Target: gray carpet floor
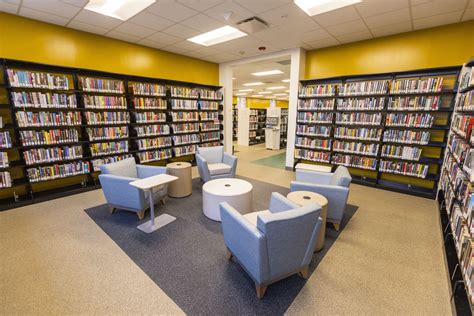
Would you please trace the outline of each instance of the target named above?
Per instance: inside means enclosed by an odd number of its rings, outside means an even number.
[[[296,275],[270,285],[263,300],[257,299],[253,282],[236,261],[227,261],[220,223],[207,219],[202,213],[202,185],[198,179],[193,179],[193,193],[190,197],[179,199],[168,198],[165,206],[160,205],[155,208],[157,215],[165,213],[175,216],[177,220],[151,234],[145,234],[136,228],[141,222],[133,212],[118,211],[114,215],[109,214],[106,204],[84,210],[150,278],[188,314],[197,315],[224,315],[237,314],[282,315],[292,303],[306,281]],[[271,193],[276,192],[286,195],[289,189],[251,179],[245,179],[253,184],[253,210],[267,209]],[[324,250],[314,254],[310,268],[312,273],[337,238],[338,233],[328,224]],[[342,229],[357,210],[356,206],[348,205],[342,224]]]

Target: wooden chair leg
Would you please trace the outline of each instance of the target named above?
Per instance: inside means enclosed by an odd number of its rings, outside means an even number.
[[[231,259],[232,261],[233,255],[229,249],[227,247],[227,258],[230,262]]]
[[[116,208],[112,207],[109,208],[109,213],[112,214],[114,214],[116,210]]]
[[[308,279],[309,277],[309,266],[307,266],[303,267],[300,271],[300,276],[304,279]]]
[[[145,215],[145,211],[140,211],[142,212],[137,212],[137,215],[140,220],[143,220]]]
[[[267,286],[262,286],[256,283],[255,282],[256,292],[258,299],[262,299],[264,296],[267,289]]]
[[[160,201],[162,205],[165,205],[165,198],[162,198]]]
[[[340,223],[333,223],[334,229],[337,231],[341,230],[340,229]]]

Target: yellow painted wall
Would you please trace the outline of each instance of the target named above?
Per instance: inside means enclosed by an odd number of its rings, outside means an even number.
[[[246,106],[249,108],[265,109],[270,107],[270,101],[269,99],[255,98],[246,98]],[[277,100],[276,105],[278,107],[284,108],[288,108],[288,101],[284,100]]]
[[[379,73],[437,67],[461,65],[474,55],[474,21],[468,21],[444,26],[374,39],[332,47],[308,51],[306,55],[306,79],[321,78],[345,75]]]
[[[117,73],[191,82],[214,85],[218,85],[218,65],[213,63],[126,42],[50,24],[0,12],[0,57],[55,65],[89,69]]]

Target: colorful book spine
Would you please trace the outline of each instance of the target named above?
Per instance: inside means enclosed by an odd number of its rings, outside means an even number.
[[[304,136],[314,136],[325,137],[329,137],[331,132],[331,127],[325,126],[317,126],[301,125],[297,125],[296,132],[297,135]]]
[[[425,145],[429,143],[430,139],[430,132],[424,131],[420,131],[398,130],[384,130],[383,142],[389,142],[405,144],[412,144]]]
[[[198,91],[200,100],[201,99],[210,100],[221,100],[222,98],[223,97],[221,92],[219,91],[210,90],[204,89],[199,89]]]
[[[178,145],[193,144],[201,142],[200,135],[198,134],[188,134],[184,135],[177,135],[173,136],[173,142],[175,146]]]
[[[166,149],[162,150],[157,150],[151,151],[139,152],[137,155],[139,159],[140,163],[144,163],[154,161],[158,161],[167,159],[172,158],[172,153],[171,149]]]
[[[471,90],[465,93],[460,93],[456,103],[456,109],[459,111],[473,111],[474,109],[474,90]]]
[[[359,113],[336,113],[336,123],[342,125],[381,125],[382,117],[382,113],[375,113],[371,114],[367,113],[363,113],[357,112]]]
[[[166,122],[166,113],[161,113],[163,112],[158,113],[154,112],[138,112],[136,113],[135,114],[135,118],[137,123],[151,123]]]
[[[28,168],[27,173],[29,180],[32,183],[43,181],[58,179],[77,175],[88,174],[90,171],[90,167],[89,162],[80,161],[78,162],[73,162],[65,164],[56,164],[51,166],[47,166],[35,168]]]
[[[130,123],[130,113],[126,112],[85,112],[85,116],[87,121],[87,124],[92,125],[97,125],[118,124],[125,124]]]
[[[381,160],[380,162],[380,166],[379,170],[382,172],[396,174],[421,178],[425,178],[428,172],[428,165],[425,165],[416,163],[395,161]]]
[[[9,131],[0,131],[0,149],[12,148],[12,140]]]
[[[417,161],[421,158],[422,149],[418,147],[403,146],[391,145],[384,145],[382,146],[381,155],[382,157],[391,158],[401,159],[406,160]]]
[[[385,97],[379,97],[375,98],[373,97],[371,98],[349,98],[337,99],[337,110],[345,110],[349,111],[356,110],[371,110],[369,111],[378,110],[383,110],[385,102]]]
[[[377,80],[375,81],[369,81],[349,82],[345,83],[341,88],[339,95],[343,96],[362,95],[379,94],[383,94],[387,93],[389,85],[389,80]]]
[[[64,147],[40,148],[35,148],[24,151],[23,154],[26,164],[30,165],[42,163],[52,163],[60,161],[71,160],[78,159],[83,157],[83,152],[81,146],[66,146]]]
[[[377,156],[379,148],[379,144],[368,143],[350,142],[346,141],[334,140],[333,145],[333,151],[347,153],[363,155],[368,156]]]
[[[55,74],[39,72],[27,71],[12,69],[7,69],[7,73],[10,85],[13,87],[38,88],[49,89],[54,89],[69,90],[68,76],[60,74]]]
[[[334,110],[335,100],[336,99],[311,99],[301,100],[301,98],[298,102],[298,110]]]
[[[386,116],[386,126],[409,127],[421,127],[428,128],[432,126],[434,121],[434,116],[427,114],[413,114],[395,113],[391,113]]]
[[[356,168],[368,170],[376,170],[377,166],[377,159],[375,158],[359,156],[350,155],[342,154],[334,154],[332,158],[332,163],[338,165],[343,165],[343,166]]]
[[[296,137],[296,147],[312,149],[326,150],[330,150],[331,146],[331,140],[327,139],[319,139],[303,137]]]
[[[114,96],[92,95],[84,95],[83,98],[85,108],[92,109],[127,109],[127,102],[125,97]]]
[[[327,124],[331,124],[333,119],[333,113],[303,112],[299,112],[297,116],[297,122],[300,123],[308,123]]]
[[[171,113],[173,122],[188,122],[199,121],[199,116],[198,112],[173,112]]]
[[[86,131],[90,140],[92,141],[105,140],[109,140],[116,139],[125,138],[129,136],[129,131],[127,126],[119,126],[115,127],[109,127],[91,128],[87,128]]]
[[[10,172],[6,171],[2,171],[4,172],[0,172],[0,188],[8,188],[12,187],[12,180]]]
[[[199,98],[199,90],[185,87],[172,86],[170,87],[171,97],[189,98],[193,98],[195,99]]]
[[[204,110],[219,110],[219,103],[214,101],[204,101],[200,100],[199,102],[198,100],[198,105],[199,109]]]
[[[442,101],[439,96],[412,96],[402,97],[390,97],[389,102],[388,109],[394,111],[435,111],[439,109],[441,105]]]
[[[200,131],[203,132],[212,131],[216,131],[220,129],[220,125],[213,122],[202,122],[204,123],[199,123],[200,127]]]
[[[382,134],[382,129],[378,128],[355,128],[341,127],[337,127],[334,133],[334,137],[340,139],[348,139],[372,141],[380,141]]]
[[[163,124],[159,124],[161,125],[152,125],[144,126],[134,127],[138,137],[153,136],[165,135],[169,135],[170,134],[170,130],[169,125]]]
[[[220,135],[221,135],[219,131],[213,131],[215,132],[211,132],[201,133],[200,135],[202,143],[203,142],[216,141],[220,141]]]
[[[181,110],[179,109],[186,110],[197,110],[198,108],[198,101],[194,100],[193,100],[174,99],[170,100],[172,109],[175,110]]]
[[[123,81],[119,80],[104,79],[85,77],[79,77],[79,84],[83,91],[92,92],[115,93],[120,93],[120,94],[124,93],[124,86]]]
[[[99,172],[100,170],[100,166],[111,163],[123,160],[129,158],[134,157],[130,154],[126,155],[116,156],[109,157],[105,157],[91,160],[91,162],[93,166],[93,171],[95,172]]]
[[[324,152],[298,148],[296,149],[295,150],[295,158],[312,161],[318,162],[329,163],[330,161],[330,152],[324,151]]]
[[[200,112],[199,114],[201,122],[202,121],[219,121],[219,113],[217,112]]]
[[[75,94],[63,93],[54,93],[46,92],[48,93],[38,92],[28,92],[24,91],[20,92],[15,92],[14,90],[11,94],[14,106],[17,108],[61,108],[72,109],[77,107],[77,102]]]
[[[20,127],[28,127],[33,126],[37,127],[62,126],[78,126],[82,123],[81,116],[80,112],[33,112],[19,111],[15,113],[19,128]]]
[[[166,96],[166,87],[162,85],[157,84],[145,83],[136,82],[132,83],[132,88],[133,94],[151,96]]]
[[[124,153],[128,152],[128,141],[116,141],[114,142],[106,142],[94,143],[90,144],[90,150],[93,157],[113,154],[117,154]]]
[[[428,78],[416,79],[397,79],[393,81],[391,87],[390,91],[392,94],[415,93],[423,93],[438,92],[442,91],[443,84],[444,78],[442,77],[426,77]]]
[[[166,147],[171,147],[172,145],[172,141],[171,137],[156,137],[158,138],[143,139],[139,139],[137,142],[139,150],[145,150],[161,148]]]
[[[149,109],[162,110],[166,110],[167,108],[167,100],[163,99],[152,98],[140,97],[135,97],[133,100],[134,108],[137,109]]]
[[[9,167],[9,163],[8,154],[7,152],[0,152],[0,168],[5,168]]]
[[[43,130],[39,131],[31,130],[20,131],[20,137],[22,145],[23,146],[51,145],[58,144],[70,143],[79,142],[79,137],[77,129],[59,129],[57,130]]]
[[[175,147],[173,149],[175,157],[177,157],[189,155],[193,155],[196,153],[197,147],[196,145],[185,145],[187,146]]]
[[[312,85],[302,86],[300,87],[299,96],[302,97],[308,97],[327,96],[333,96],[336,94],[338,86],[340,85],[334,84],[323,84],[321,85]]]

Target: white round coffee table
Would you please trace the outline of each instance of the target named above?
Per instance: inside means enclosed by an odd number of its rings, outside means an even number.
[[[210,219],[217,221],[221,221],[219,204],[222,202],[226,202],[243,215],[252,211],[252,192],[253,186],[248,182],[240,179],[230,178],[220,178],[222,179],[217,179],[206,182],[203,186],[203,214]]]

